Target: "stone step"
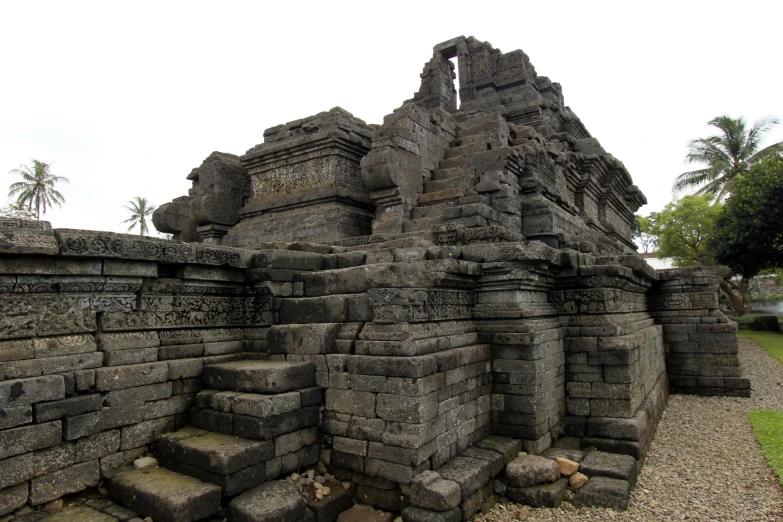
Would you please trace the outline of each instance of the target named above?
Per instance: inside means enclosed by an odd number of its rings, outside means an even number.
[[[304,362],[270,361],[260,360],[239,360],[205,367],[203,373],[203,380],[206,388],[244,392],[253,392],[270,394],[279,393],[311,387],[315,385],[315,364]]]
[[[312,387],[273,395],[213,390],[203,390],[197,394],[195,404],[197,408],[214,410],[219,412],[232,413],[264,419],[295,411],[307,406],[322,403],[322,389],[318,387]]]
[[[172,459],[184,464],[197,467],[217,474],[230,475],[248,467],[263,463],[274,457],[274,445],[272,441],[259,441],[192,428],[185,428],[176,432],[163,434],[158,441],[157,450],[158,455]]]
[[[446,150],[445,155],[445,159],[449,159],[467,155],[487,150],[486,144],[480,143],[469,143],[469,144],[457,146]]]
[[[295,484],[285,481],[274,481],[262,485],[244,493],[231,501],[228,511],[228,522],[315,522],[315,515],[308,510],[306,503]]]
[[[221,501],[221,490],[218,486],[205,483],[195,478],[159,467],[136,469],[120,472],[112,478],[109,489],[111,496],[124,506],[144,516],[149,516],[158,521],[177,522],[191,522],[204,519],[219,512]]]
[[[472,165],[465,165],[450,167],[442,167],[434,170],[430,182],[452,179],[467,175],[475,176],[476,170]]]
[[[287,432],[276,437],[265,440],[252,439],[190,427],[161,436],[157,444],[157,452],[160,462],[167,468],[219,486],[225,496],[233,496],[265,482],[296,470],[301,466],[311,465],[317,462],[319,457],[317,417],[317,407],[315,407],[314,425],[301,429],[293,430],[297,427],[289,422]]]
[[[457,188],[470,189],[476,186],[477,176],[473,174],[446,179],[428,182],[424,187],[424,193],[429,193],[438,192],[453,188]]]
[[[464,155],[462,156],[458,156],[441,160],[437,167],[440,169],[445,169],[463,167],[467,166],[471,166],[473,161],[473,155]]]

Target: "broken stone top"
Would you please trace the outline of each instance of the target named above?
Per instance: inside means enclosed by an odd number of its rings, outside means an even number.
[[[432,58],[424,65],[419,91],[383,119],[383,125],[370,125],[339,107],[265,130],[262,141],[241,157],[215,152],[187,177],[194,182],[189,194],[160,207],[154,219],[155,226],[179,239],[250,248],[275,241],[321,243],[348,247],[415,236],[440,247],[492,242],[545,241],[549,246],[605,256],[633,253],[634,212],[647,201],[621,162],[605,151],[564,101],[560,85],[537,73],[526,54],[520,50],[505,53],[475,38],[461,36],[434,46]]]

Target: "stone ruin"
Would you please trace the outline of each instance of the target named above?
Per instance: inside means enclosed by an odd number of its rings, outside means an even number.
[[[137,514],[159,521],[191,521],[226,515],[229,521],[304,520],[331,522],[355,502],[402,514],[404,522],[468,520],[494,494],[533,506],[557,506],[567,494],[574,504],[624,507],[670,392],[747,397],[751,389],[739,366],[736,327],[718,310],[718,284],[729,272],[717,267],[653,271],[636,253],[631,238],[635,212],[646,200],[621,162],[605,151],[563,100],[562,86],[538,75],[523,51],[504,53],[469,36],[438,44],[422,72],[420,91],[374,126],[339,108],[267,129],[262,143],[240,156],[215,151],[187,177],[193,185],[187,194],[159,207],[153,218],[157,230],[173,234],[173,240],[51,227],[17,220],[0,222],[0,516],[17,512],[16,521],[41,520],[43,505],[102,483],[120,506],[102,497],[77,507],[122,521]],[[151,452],[161,467],[128,466]]]

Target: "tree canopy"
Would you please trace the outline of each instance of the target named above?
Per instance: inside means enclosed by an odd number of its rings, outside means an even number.
[[[139,233],[142,237],[147,234],[149,230],[147,224],[147,220],[152,214],[155,209],[155,205],[150,205],[147,199],[143,197],[135,197],[127,203],[124,208],[130,212],[130,218],[121,222],[123,224],[129,224],[128,231],[130,232],[134,227],[139,226]]]
[[[747,175],[736,181],[731,197],[727,200],[722,213],[718,218],[710,245],[717,261],[730,267],[737,273],[749,278],[758,274],[761,270],[783,267],[783,159],[778,154],[767,158],[751,168]]]
[[[653,233],[658,237],[658,257],[670,257],[674,259],[675,266],[682,267],[705,265],[715,265],[714,258],[709,247],[709,240],[713,233],[715,222],[721,211],[721,203],[711,204],[712,197],[705,195],[688,195],[677,201],[670,203],[658,214]]]
[[[36,217],[40,220],[42,209],[44,214],[54,206],[62,206],[66,198],[54,187],[59,182],[69,183],[68,179],[62,176],[57,176],[50,172],[50,164],[32,158],[32,168],[23,164],[17,169],[13,169],[8,173],[21,176],[22,180],[11,184],[9,188],[9,197],[16,197],[16,205],[21,207],[26,205],[29,210],[35,209]]]
[[[747,173],[752,165],[771,155],[783,150],[783,141],[761,148],[763,137],[771,128],[778,124],[778,120],[766,118],[758,121],[749,129],[743,117],[735,119],[724,115],[711,120],[708,124],[719,129],[719,133],[709,137],[692,140],[689,144],[689,150],[686,156],[686,163],[703,164],[707,167],[680,174],[676,179],[673,188],[673,193],[677,194],[688,189],[698,188],[695,193],[700,195],[711,194],[719,201],[732,192],[735,180]]]

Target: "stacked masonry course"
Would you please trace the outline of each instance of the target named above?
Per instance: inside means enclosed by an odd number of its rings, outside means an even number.
[[[736,327],[718,309],[718,285],[729,273],[718,267],[653,271],[636,253],[630,237],[635,211],[646,201],[621,163],[605,151],[563,101],[561,87],[536,73],[523,51],[504,53],[469,36],[438,44],[423,71],[420,91],[377,125],[370,125],[338,108],[266,130],[263,142],[241,156],[215,152],[190,174],[191,192],[157,209],[153,223],[174,241],[102,232],[49,228],[45,223],[5,220],[0,226],[0,516],[106,482],[114,499],[140,514],[159,520],[192,521],[225,512],[230,520],[333,520],[337,513],[308,498],[303,504],[285,477],[323,464],[338,481],[346,481],[355,501],[402,514],[405,522],[468,520],[494,492],[535,505],[558,505],[570,480],[550,464],[560,457],[580,465],[586,482],[574,503],[624,508],[669,392],[749,396],[751,386],[739,367]],[[127,465],[151,451],[162,467],[134,471]]]

